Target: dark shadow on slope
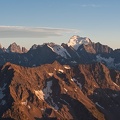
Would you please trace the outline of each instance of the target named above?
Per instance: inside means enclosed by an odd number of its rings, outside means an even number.
[[[13,100],[10,94],[9,87],[9,86],[14,75],[14,71],[11,67],[10,69],[11,66],[10,65],[6,65],[4,69],[1,69],[0,74],[0,85],[2,85],[6,84],[5,89],[4,88],[3,92],[5,95],[0,101],[0,103],[3,99],[4,100],[7,102],[3,105],[0,105],[0,120],[2,120],[3,119],[2,116],[5,111],[6,113],[6,109],[7,110],[11,107]],[[3,118],[6,119],[12,120],[8,118]]]
[[[114,70],[115,69],[110,69],[110,76],[113,81],[114,82],[118,85],[120,86],[120,73],[119,72]]]
[[[16,119],[8,118],[1,118],[0,120],[14,120]]]
[[[88,96],[96,105],[97,108],[105,115],[106,119],[107,120],[116,120],[120,119],[120,91],[116,91],[111,89],[106,89],[98,88],[96,89],[95,89],[92,95]]]
[[[79,66],[78,64],[77,67],[76,65],[73,69],[73,72],[75,76],[73,76],[78,82],[82,84],[82,86],[84,86],[86,79],[85,81],[85,77],[84,74],[80,71]]]
[[[35,118],[35,120],[59,120],[56,118]]]
[[[61,103],[68,106],[69,109],[71,114],[73,115],[76,120],[98,120],[91,114],[93,113],[90,113],[86,107],[79,101],[75,99],[74,99],[68,95],[66,94],[61,94],[60,99],[60,103]]]
[[[69,79],[65,76],[67,75],[63,73],[57,73],[57,76],[61,78],[63,81],[64,79],[64,82],[68,85],[70,85]]]

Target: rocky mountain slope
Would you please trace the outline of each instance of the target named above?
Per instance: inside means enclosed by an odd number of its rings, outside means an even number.
[[[72,67],[68,65],[62,65],[55,61],[54,63],[50,64],[44,64],[40,66],[31,68],[27,67],[24,67],[9,63],[7,63],[0,68],[0,119],[17,120],[42,120],[52,119],[56,120],[60,119],[61,120],[65,119],[84,120],[116,120],[120,119],[120,72],[114,70],[110,70],[104,65],[100,63],[86,64],[77,65]]]

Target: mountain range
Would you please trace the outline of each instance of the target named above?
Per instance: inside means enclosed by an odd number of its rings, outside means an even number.
[[[62,64],[74,65],[79,64],[91,63],[100,62],[104,64],[111,69],[113,69],[120,70],[120,49],[113,50],[113,49],[106,45],[102,45],[100,42],[96,43],[92,42],[89,38],[85,37],[80,37],[76,35],[75,35],[71,37],[67,44],[63,43],[60,45],[58,45],[54,43],[45,43],[42,45],[34,45],[28,50],[24,47],[21,48],[20,46],[15,43],[11,44],[7,49],[3,47],[4,48],[0,47],[0,65],[2,65],[6,63],[6,62],[10,62],[15,64],[27,67],[40,66],[38,65],[53,63],[55,60]]]
[[[70,38],[67,44],[63,43],[60,45],[53,43],[45,43],[42,45],[33,45],[29,50],[14,43],[7,48],[5,48],[0,45],[0,108],[0,120],[119,120],[120,118],[120,49],[113,50],[113,49],[106,45],[102,45],[101,43],[96,43],[92,42],[89,38],[85,37],[80,37],[75,35]]]

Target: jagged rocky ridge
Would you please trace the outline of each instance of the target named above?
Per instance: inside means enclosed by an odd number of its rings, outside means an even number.
[[[46,64],[36,67],[31,68],[27,67],[24,67],[9,63],[7,63],[0,68],[0,119],[17,120],[38,120],[55,119],[55,120],[59,119],[63,120],[63,119],[86,120],[116,120],[120,119],[120,72],[114,70],[110,70],[104,65],[100,63],[77,65],[72,67],[68,65],[62,65],[57,62],[50,64]]]
[[[26,53],[28,50],[24,47],[21,48],[21,47],[14,42],[15,43],[10,44],[10,45],[7,49],[3,47],[3,49],[1,45],[0,46],[0,53]]]
[[[120,70],[120,51],[119,49],[115,50],[105,45],[99,44],[101,43],[96,43],[92,42],[89,38],[76,36],[72,36],[68,42],[68,44],[64,44],[58,45],[54,43],[46,43],[42,45],[33,45],[27,52],[26,48],[20,48],[20,46],[15,43],[11,44],[7,49],[0,47],[0,65],[2,65],[6,63],[6,62],[10,62],[16,64],[28,67],[38,66],[42,64],[51,63],[55,61],[55,60],[61,63],[62,64],[74,65],[78,64],[91,63],[100,62],[112,69]]]

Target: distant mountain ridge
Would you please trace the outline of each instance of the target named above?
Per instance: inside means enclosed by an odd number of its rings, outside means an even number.
[[[24,47],[21,48],[21,47],[14,42],[15,43],[10,44],[10,45],[7,49],[3,47],[3,49],[1,45],[0,44],[0,48],[1,52],[6,53],[4,52],[11,53],[26,53],[28,50]]]
[[[100,43],[99,42],[97,43],[92,42],[89,38],[85,37],[80,37],[77,35],[75,35],[71,37],[67,44],[69,48],[70,47],[71,47],[77,51],[79,47],[83,45],[85,49],[85,46],[89,47],[87,46],[91,45],[92,48],[91,48],[93,52],[90,51],[90,49],[86,50],[87,52],[94,53],[109,53],[113,51],[114,50],[106,45],[103,45]],[[29,51],[29,50],[28,50],[24,47],[21,48],[19,44],[18,46],[15,42],[11,44],[10,45],[8,48],[4,48],[3,46],[3,49],[1,43],[0,45],[0,49],[4,51],[2,52],[6,52],[10,53],[8,52],[19,53],[25,53]],[[54,43],[50,42],[52,43],[45,43],[42,45],[48,44],[49,48],[51,45],[51,49],[54,49],[54,47],[59,47],[57,46],[62,47],[62,45],[58,45]],[[32,49],[36,49],[36,48],[41,45],[38,45],[34,44],[30,49],[31,50]],[[59,49],[61,48],[57,48]]]
[[[71,37],[67,44],[63,43],[60,45],[58,45],[54,43],[45,43],[42,45],[38,45],[34,44],[28,51],[26,48],[22,47],[22,48],[18,45],[15,43],[11,44],[7,49],[0,47],[0,58],[1,62],[0,65],[2,65],[6,63],[6,62],[10,62],[16,64],[29,67],[36,66],[43,64],[50,63],[54,62],[56,60],[62,64],[77,65],[75,64],[88,63],[101,62],[106,65],[110,68],[118,70],[120,70],[120,52],[117,52],[120,50],[114,50],[108,46],[107,45],[103,45],[100,43],[99,42],[97,43],[92,42],[89,38],[85,37],[80,37],[77,35],[75,35]]]

